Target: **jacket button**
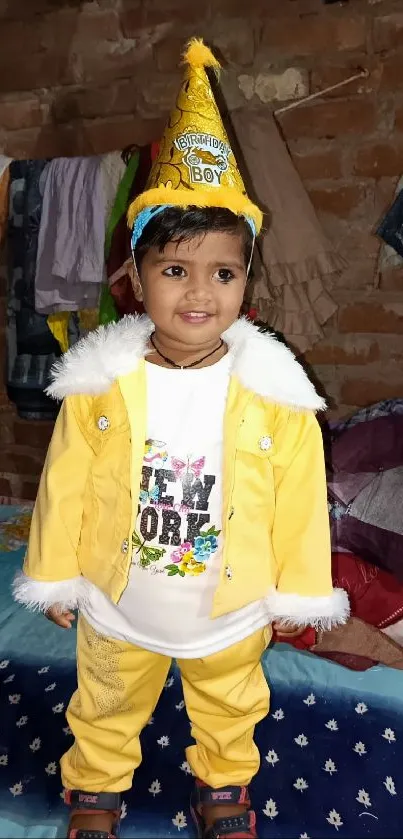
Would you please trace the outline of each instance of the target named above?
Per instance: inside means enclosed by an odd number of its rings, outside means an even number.
[[[231,566],[227,565],[225,569],[225,573],[228,580],[232,580],[233,576],[233,574]]]
[[[122,541],[121,551],[124,555],[125,554],[128,552],[129,546],[129,541],[128,539],[124,539],[123,543]]]
[[[101,432],[106,431],[110,426],[110,424],[109,420],[106,416],[102,415],[103,416],[100,416],[97,422],[98,427]]]
[[[272,447],[273,441],[271,436],[264,436],[260,438],[259,443],[259,448],[263,451],[267,451]]]

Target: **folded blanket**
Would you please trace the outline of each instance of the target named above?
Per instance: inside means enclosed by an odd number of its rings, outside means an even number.
[[[403,618],[403,584],[392,574],[368,562],[353,554],[337,552],[332,554],[332,573],[334,585],[342,587],[347,591],[349,596],[352,616],[360,619],[378,628],[388,627]]]
[[[381,664],[398,669],[403,669],[403,648],[375,627],[369,625],[358,619],[353,617],[345,625],[337,627],[327,632],[317,633],[317,641],[310,651],[323,657],[330,658],[350,668],[359,670],[366,669],[376,664]],[[367,666],[362,666],[365,659]]]

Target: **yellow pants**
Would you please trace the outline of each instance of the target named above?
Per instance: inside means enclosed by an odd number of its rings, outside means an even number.
[[[131,788],[133,773],[141,761],[140,733],[151,717],[165,683],[171,662],[168,657],[143,650],[131,644],[100,636],[80,617],[78,628],[78,688],[69,705],[67,719],[75,738],[75,743],[61,760],[62,778],[65,789],[80,789],[90,792],[120,792]],[[178,661],[181,672],[186,707],[196,744],[187,749],[186,755],[194,775],[214,789],[228,785],[247,785],[259,769],[260,760],[258,751],[253,739],[255,725],[267,715],[269,707],[269,689],[259,660],[270,639],[271,629],[265,628],[229,648],[205,658]]]

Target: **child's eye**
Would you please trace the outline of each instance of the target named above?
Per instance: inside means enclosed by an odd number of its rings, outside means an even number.
[[[185,276],[186,273],[184,268],[182,266],[178,265],[174,265],[169,267],[163,271],[163,275],[170,277],[176,277],[180,278]]]
[[[227,283],[234,279],[234,274],[232,270],[225,268],[221,268],[214,274],[214,278],[219,280],[219,281],[223,283]]]

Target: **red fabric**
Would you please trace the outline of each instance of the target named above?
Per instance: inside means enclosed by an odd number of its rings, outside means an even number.
[[[273,640],[280,642],[287,643],[293,646],[297,649],[304,650],[308,649],[313,646],[316,642],[316,633],[315,629],[311,627],[307,627],[300,635],[294,638],[288,639],[282,635],[282,637],[278,636],[276,632],[273,633]]]
[[[345,589],[349,595],[352,615],[378,628],[383,628],[393,624],[403,617],[403,584],[396,579],[392,574],[364,560],[353,554],[341,553],[332,553],[332,571],[334,585]]]

